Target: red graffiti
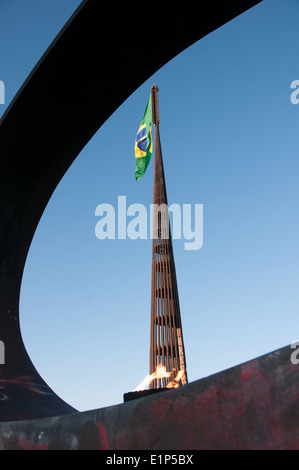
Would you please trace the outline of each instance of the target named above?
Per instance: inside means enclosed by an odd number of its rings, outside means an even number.
[[[96,424],[99,432],[99,436],[100,440],[101,450],[109,450],[109,443],[108,439],[107,432],[104,425],[102,421],[99,420]]]
[[[22,435],[21,435],[18,440],[18,445],[24,450],[48,450],[49,448],[48,444],[36,443],[30,441],[25,437]]]

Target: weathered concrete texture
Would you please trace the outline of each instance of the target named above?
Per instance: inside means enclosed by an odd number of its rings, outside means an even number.
[[[292,351],[289,346],[207,378],[202,379],[179,388],[107,408],[57,417],[37,420],[0,423],[0,449],[45,449],[53,450],[57,449],[164,450],[227,449],[299,449],[299,365],[293,365],[290,360]]]

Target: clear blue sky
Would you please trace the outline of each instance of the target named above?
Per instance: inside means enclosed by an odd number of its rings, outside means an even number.
[[[174,241],[174,246],[189,382],[210,375],[286,345],[299,338],[298,206],[299,198],[299,107],[290,103],[291,82],[299,79],[299,3],[295,0],[264,0],[261,4],[204,38],[174,59],[154,75],[129,98],[101,128],[83,150],[58,186],[43,215],[31,246],[23,277],[20,308],[22,334],[28,351],[39,373],[58,395],[81,411],[121,403],[125,392],[133,390],[148,373],[150,314],[151,240],[98,240],[95,235],[95,209],[101,202],[116,205],[118,195],[126,195],[128,204],[137,202],[148,206],[152,201],[153,179],[153,160],[143,180],[134,182],[134,141],[153,82],[159,86],[161,136],[169,203],[204,204],[204,245],[199,251],[184,251],[184,240]],[[6,104],[0,106],[0,117],[38,60],[80,2],[76,0],[0,0],[0,78],[6,85]],[[89,90],[81,90],[78,83],[78,100],[84,99]]]

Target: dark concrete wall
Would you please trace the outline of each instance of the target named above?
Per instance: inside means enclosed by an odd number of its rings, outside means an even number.
[[[76,450],[82,449],[121,450],[178,450],[237,449],[242,450],[299,449],[299,366],[291,363],[290,357],[293,350],[286,347],[209,377],[194,382],[179,388],[111,407],[52,418],[37,420],[4,423],[0,423],[0,449],[28,449],[53,450],[57,449]]]

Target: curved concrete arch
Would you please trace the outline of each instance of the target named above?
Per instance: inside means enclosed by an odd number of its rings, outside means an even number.
[[[5,364],[0,365],[0,421],[8,421],[56,416],[76,411],[62,400],[52,391],[38,374],[27,353],[22,340],[19,324],[19,298],[23,271],[28,251],[38,223],[49,200],[59,182],[71,164],[93,135],[117,108],[145,81],[155,72],[183,50],[201,38],[256,4],[262,0],[233,0],[222,3],[204,2],[197,6],[195,14],[186,4],[170,11],[153,5],[142,18],[136,20],[136,10],[127,3],[117,5],[117,13],[112,3],[95,0],[84,0],[47,50],[23,85],[0,121],[0,338],[5,345]]]

